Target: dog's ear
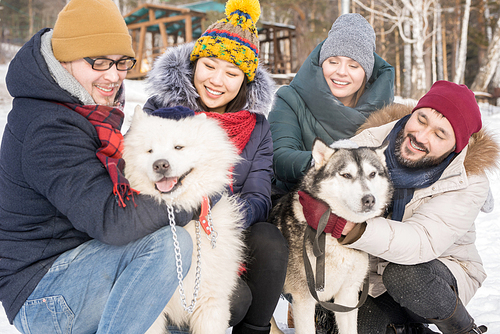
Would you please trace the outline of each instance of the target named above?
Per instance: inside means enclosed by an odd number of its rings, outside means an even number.
[[[375,148],[375,153],[376,151],[377,155],[383,163],[385,166],[386,162],[385,152],[389,145],[389,143],[388,141],[384,141],[381,146]]]
[[[333,154],[335,150],[331,148],[323,141],[319,138],[316,138],[313,144],[312,152],[312,156],[314,160],[314,166],[317,170],[318,169],[326,163]]]
[[[140,105],[136,105],[136,106],[134,109],[133,119],[132,122],[135,122],[140,120],[143,119],[146,113],[142,108]]]

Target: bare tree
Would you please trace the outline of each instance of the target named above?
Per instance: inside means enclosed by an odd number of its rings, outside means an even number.
[[[350,5],[350,0],[341,0],[341,8],[342,12],[340,13],[344,14],[349,13]]]
[[[492,80],[492,84],[497,90],[500,89],[500,63],[497,68],[496,73],[493,78]],[[498,96],[496,101],[496,105],[499,106],[500,106],[500,96]]]
[[[486,23],[486,36],[489,43],[491,42],[492,36],[492,29],[490,25],[490,11],[489,9],[488,0],[483,0],[484,6],[484,15]]]
[[[394,0],[390,3],[384,0],[380,1],[376,9],[372,9],[359,0],[352,0],[365,10],[372,12],[390,22],[399,29],[400,35],[405,44],[411,44],[413,48],[413,56],[414,66],[413,81],[415,86],[411,95],[415,98],[420,98],[428,89],[427,85],[426,72],[424,60],[424,44],[433,34],[432,28],[429,33],[429,18],[433,12],[432,6],[435,0]],[[411,37],[407,29],[404,29],[405,24],[411,26]]]
[[[34,18],[33,5],[32,0],[29,0],[28,2],[28,6],[29,24],[29,28],[28,35],[31,36],[33,35],[34,23],[33,25]]]
[[[465,2],[464,13],[462,21],[462,28],[460,41],[460,45],[458,55],[458,62],[455,70],[455,74],[452,82],[459,83],[464,83],[464,78],[466,61],[467,51],[468,27],[470,14],[471,0],[466,0]]]
[[[500,18],[499,18],[496,25],[495,31],[492,37],[491,42],[488,48],[487,55],[482,64],[479,70],[471,87],[472,90],[486,92],[489,84],[495,73],[498,69],[500,65]]]
[[[284,23],[294,25],[296,29],[297,57],[295,58],[298,64],[297,68],[292,70],[298,70],[298,69],[316,46],[328,36],[328,32],[336,18],[340,15],[341,7],[346,7],[349,11],[349,1],[338,0],[339,6],[332,6],[332,1],[320,0],[260,0],[261,6],[261,11],[266,15],[266,20],[272,21],[278,23]],[[269,14],[271,11],[275,13],[273,18],[269,18]]]
[[[408,43],[404,43],[404,62],[403,69],[404,67],[403,89],[403,97],[411,97],[412,83],[412,44]],[[403,29],[406,36],[411,36],[411,29],[409,20],[403,23]]]
[[[441,16],[442,16],[441,5],[439,2],[436,2],[435,9],[435,21],[436,26],[435,30],[436,42],[436,52],[437,60],[436,58],[437,66],[437,80],[444,80],[444,72],[445,56],[443,48],[443,35],[444,29],[443,31]]]
[[[395,94],[401,96],[401,78],[400,57],[400,53],[401,55],[400,48],[400,42],[399,34],[398,30],[395,30],[395,67]]]
[[[439,14],[437,4],[434,6],[433,19],[433,31],[436,32],[432,35],[431,50],[431,60],[432,82],[436,81],[437,79],[437,67],[436,58],[437,49],[436,45],[437,45],[436,35],[440,35],[437,33],[438,25],[437,27],[438,21],[437,17],[438,18]]]

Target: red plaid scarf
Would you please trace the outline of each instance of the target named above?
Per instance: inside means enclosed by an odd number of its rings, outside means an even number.
[[[110,176],[114,186],[113,191],[120,206],[125,207],[125,199],[130,200],[129,196],[133,198],[134,192],[139,193],[130,187],[128,180],[124,177],[123,172],[125,164],[124,160],[122,159],[123,137],[119,129],[123,123],[124,115],[120,109],[101,105],[81,105],[68,103],[64,105],[88,119],[95,128],[101,143],[101,147],[97,150],[96,155],[106,168]]]
[[[217,120],[221,126],[226,132],[238,151],[238,155],[242,152],[249,140],[256,123],[256,115],[246,110],[242,110],[237,112],[220,114],[215,112],[203,112],[209,117],[211,117]]]

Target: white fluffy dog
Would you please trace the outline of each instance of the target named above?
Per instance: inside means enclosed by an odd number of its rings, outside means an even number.
[[[197,264],[198,260],[196,228],[195,219],[183,227],[192,235],[194,247],[191,268],[183,281],[183,289],[185,293],[185,303],[189,307],[193,297],[197,277],[196,270],[200,267],[201,273],[196,303],[189,313],[184,307],[178,289],[160,316],[146,333],[166,333],[167,324],[190,328],[191,333],[202,334],[210,334],[225,333],[230,317],[230,296],[237,282],[239,265],[243,262],[243,248],[241,222],[242,218],[235,200],[228,196],[225,191],[231,180],[230,169],[238,162],[240,158],[225,132],[214,120],[207,118],[204,114],[182,118],[178,120],[162,118],[144,113],[140,107],[136,107],[131,126],[125,137],[123,157],[126,162],[125,175],[134,189],[151,196],[168,205],[178,208],[189,209],[199,209],[204,196],[210,198],[218,193],[223,195],[211,210],[213,232],[208,236],[200,226],[201,267]],[[210,236],[217,236],[215,248],[211,247],[213,240]]]

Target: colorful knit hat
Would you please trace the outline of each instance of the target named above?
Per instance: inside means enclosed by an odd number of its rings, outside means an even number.
[[[135,55],[132,45],[132,40],[125,22],[116,5],[112,0],[71,0],[61,11],[55,24],[52,39],[52,47],[55,58],[61,62],[68,62],[87,57],[94,57],[110,55],[120,55],[134,57]]]
[[[450,123],[454,131],[456,142],[456,147],[455,152],[458,153],[467,145],[472,134],[477,132],[482,128],[481,113],[475,98],[475,94],[465,85],[460,85],[447,81],[440,80],[434,83],[431,88],[418,102],[412,112],[418,109],[425,108],[431,108],[442,114]]]
[[[259,43],[257,30],[255,25],[260,16],[260,4],[258,0],[228,0],[225,9],[226,18],[218,21],[211,25],[196,42],[190,57],[192,62],[202,57],[215,57],[233,63],[245,73],[249,82],[253,81],[258,64]]]

